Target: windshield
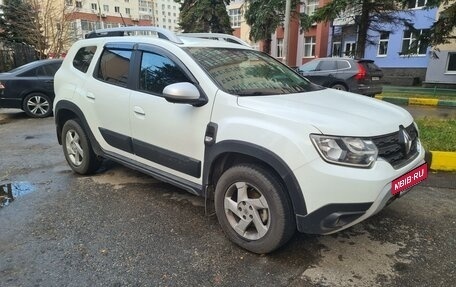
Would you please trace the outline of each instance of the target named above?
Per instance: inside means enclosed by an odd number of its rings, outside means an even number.
[[[222,48],[198,47],[191,47],[186,49],[193,57],[207,72],[215,81],[221,89],[229,93],[242,96],[263,95],[271,95],[297,93],[312,91],[319,89],[319,88],[297,74],[289,68],[267,55],[263,53],[253,50]]]

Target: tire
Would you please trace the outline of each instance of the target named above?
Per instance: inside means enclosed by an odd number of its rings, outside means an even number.
[[[262,254],[272,252],[287,242],[294,234],[296,227],[291,205],[285,190],[275,176],[263,168],[255,165],[245,165],[233,166],[223,173],[216,185],[215,196],[215,208],[218,220],[224,232],[229,239],[241,247],[252,252]],[[239,198],[241,191],[243,200]]]
[[[347,91],[346,85],[345,87],[343,84],[335,84],[330,87],[330,88],[343,91]]]
[[[78,120],[68,120],[64,125],[62,131],[62,144],[65,157],[72,170],[77,173],[82,175],[86,175],[94,173],[99,168],[101,161],[93,151],[93,150],[86,134]]]
[[[44,118],[50,116],[52,113],[52,102],[50,98],[46,95],[42,93],[38,93],[34,92],[29,94],[24,98],[23,105],[23,109],[28,116],[35,118]]]

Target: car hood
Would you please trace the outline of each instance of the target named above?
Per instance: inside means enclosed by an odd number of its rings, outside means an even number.
[[[328,135],[355,136],[363,137],[376,136],[391,133],[397,131],[400,125],[407,126],[413,122],[412,116],[405,110],[395,105],[365,96],[355,94],[331,89],[325,89],[317,91],[285,95],[263,96],[238,97],[238,105],[266,115],[276,117],[294,122],[298,121],[302,123],[312,125],[323,133]]]

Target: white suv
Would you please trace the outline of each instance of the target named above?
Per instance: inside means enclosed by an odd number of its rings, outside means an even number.
[[[88,174],[96,171],[102,158],[111,159],[170,183],[197,195],[213,199],[218,220],[227,236],[241,247],[256,253],[271,252],[289,240],[296,230],[307,233],[328,234],[347,228],[373,215],[427,176],[427,171],[416,125],[408,112],[397,106],[359,95],[316,86],[270,56],[245,46],[222,41],[176,36],[163,28],[144,28],[160,37],[138,36],[123,37],[124,32],[132,33],[134,28],[111,29],[97,32],[73,45],[56,75],[54,107],[58,138],[68,163],[77,174]]]

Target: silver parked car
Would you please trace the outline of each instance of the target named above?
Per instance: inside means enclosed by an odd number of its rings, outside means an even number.
[[[382,92],[382,82],[383,72],[372,60],[364,59],[340,58],[317,58],[299,67],[297,71],[311,81],[319,85],[340,90],[348,91],[369,96],[373,96]]]

